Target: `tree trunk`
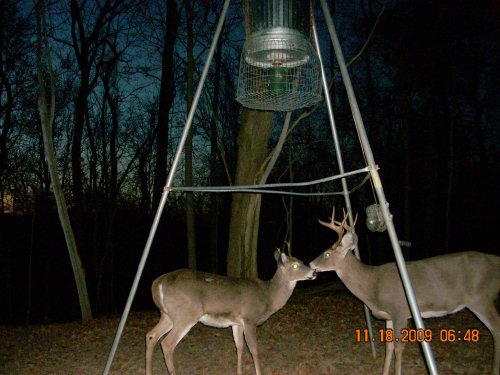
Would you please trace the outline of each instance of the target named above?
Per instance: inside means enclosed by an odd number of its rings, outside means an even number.
[[[0,44],[0,81],[2,82],[0,85],[0,96],[3,96],[3,86],[5,86],[6,97],[7,99],[4,109],[0,107],[0,114],[5,110],[5,114],[3,117],[3,123],[2,130],[0,134],[0,204],[1,212],[4,212],[4,191],[6,187],[3,184],[3,177],[8,165],[8,152],[7,141],[9,132],[12,124],[11,120],[11,116],[13,105],[13,97],[11,87],[3,68],[3,64],[1,54],[2,47]],[[0,34],[2,34],[1,29]]]
[[[184,0],[186,12],[187,46],[187,54],[186,77],[187,82],[186,95],[186,103],[187,113],[191,110],[193,99],[194,56],[193,55],[194,42],[193,37],[193,10],[191,0]],[[194,211],[194,197],[192,192],[186,192],[185,199],[186,218],[187,238],[188,262],[189,269],[196,269],[196,253],[195,234]],[[193,136],[192,127],[187,137],[185,145],[185,182],[186,186],[192,186],[193,182],[193,149],[192,151]]]
[[[82,150],[82,143],[85,115],[87,104],[87,97],[86,88],[88,85],[88,80],[82,73],[80,87],[77,95],[77,99],[75,104],[74,129],[71,153],[72,175],[72,184],[73,202],[76,208],[82,208],[83,204],[83,175],[81,154]]]
[[[217,128],[218,124],[219,100],[221,72],[222,46],[222,36],[218,41],[217,49],[215,57],[214,88],[212,102],[212,115],[210,133],[210,184],[213,186],[217,185],[218,181],[217,167],[218,141],[218,132]],[[210,264],[211,272],[218,273],[218,260],[219,262],[218,249],[218,198],[217,194],[211,194],[210,197],[209,209],[210,221]]]
[[[452,224],[452,215],[453,199],[455,179],[455,165],[456,161],[455,148],[455,128],[458,108],[455,81],[456,63],[451,63],[449,69],[449,76],[447,82],[446,92],[448,100],[444,100],[443,106],[444,112],[444,118],[448,128],[447,131],[448,142],[447,147],[448,155],[448,161],[446,167],[447,176],[445,196],[445,204],[444,213],[445,215],[443,228],[444,232],[444,250],[447,254],[449,251],[450,236]],[[455,62],[457,54],[457,43],[454,37],[457,35],[457,22],[453,13],[448,18],[450,33],[448,36],[449,40],[448,44],[450,61]]]
[[[411,143],[413,124],[411,123],[412,113],[411,99],[408,92],[399,94],[400,101],[402,129],[402,147],[404,166],[403,191],[403,216],[404,220],[403,227],[403,240],[411,242],[411,208],[411,196],[412,194],[411,185],[413,177],[412,174],[412,161],[413,163]],[[411,255],[410,248],[404,246],[402,249],[405,260],[410,260]]]
[[[103,104],[102,113],[102,137],[101,141],[102,145],[102,174],[104,182],[102,189],[104,194],[103,207],[103,212],[104,222],[100,221],[96,223],[100,232],[104,239],[104,246],[100,252],[96,251],[97,265],[96,271],[97,277],[96,297],[95,306],[96,311],[115,311],[114,270],[114,250],[112,238],[114,227],[114,223],[118,194],[118,174],[117,137],[119,128],[118,105],[118,94],[116,89],[115,97],[112,92],[112,86],[116,86],[115,76],[119,56],[115,54],[106,64],[102,79],[104,92],[103,101],[109,107],[111,118],[111,129],[109,133],[109,171],[108,168],[107,156],[106,117],[106,106]],[[112,51],[117,51],[113,47]]]
[[[82,316],[83,324],[92,320],[92,314],[87,289],[84,270],[78,253],[68,213],[64,195],[57,172],[57,166],[52,136],[52,127],[54,116],[55,94],[55,88],[46,33],[46,28],[44,10],[45,9],[43,0],[39,0],[37,4],[37,33],[38,37],[37,50],[37,67],[40,90],[38,105],[40,114],[46,159],[50,173],[52,185],[59,216],[67,245],[77,288]],[[45,47],[45,56],[49,70],[51,81],[51,112],[49,116],[46,96],[45,79],[45,72],[42,62],[42,46]]]
[[[167,161],[169,122],[169,113],[175,96],[174,63],[174,47],[180,21],[176,0],[166,0],[167,10],[165,23],[166,29],[162,54],[162,73],[161,77],[158,115],[156,153],[156,161],[153,188],[153,206],[158,207],[162,195],[167,176]]]
[[[444,239],[444,249],[447,254],[449,251],[449,247],[452,218],[452,207],[454,189],[455,173],[455,120],[453,112],[450,116],[449,126],[448,143],[448,147],[449,157],[447,167],[447,178],[446,187],[445,202]]]
[[[4,62],[5,44],[4,37],[7,33],[7,18],[6,5],[2,0],[0,3],[0,21],[2,25],[0,28],[0,99],[0,116],[2,124],[0,128],[0,213],[4,211],[4,197],[5,189],[3,176],[8,167],[8,150],[7,141],[9,132],[12,124],[11,117],[14,102],[11,84],[4,69]]]
[[[257,246],[261,199],[261,194],[234,194],[232,203],[231,212],[229,242],[227,258],[227,275],[237,277],[257,277]],[[269,153],[268,143],[271,136],[273,112],[257,111],[243,108],[242,121],[238,141],[238,157],[235,181],[235,185],[253,184],[260,180],[259,175],[261,168]]]
[[[237,277],[258,277],[257,262],[257,245],[260,215],[261,194],[234,194],[232,199],[227,260],[227,275]],[[235,185],[253,184],[262,181],[258,173],[262,173],[262,167],[269,153],[268,146],[272,131],[273,112],[259,111],[243,108],[242,112],[240,132],[238,138],[238,155],[236,168]],[[242,5],[245,18],[245,28],[246,38],[250,36],[249,9],[249,1],[243,1]]]

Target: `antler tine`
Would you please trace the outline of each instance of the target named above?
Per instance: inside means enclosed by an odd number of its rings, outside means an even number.
[[[332,212],[332,216],[330,218],[332,223],[336,222],[334,221],[335,215],[335,206],[333,206]]]
[[[348,225],[346,219],[347,219],[347,215],[346,214],[344,220],[343,225],[344,229],[345,229],[350,232],[353,230],[356,224],[358,216],[358,214],[357,213],[354,220],[354,224],[353,222],[352,226]]]
[[[338,233],[339,237],[343,235],[344,230],[343,225],[345,221],[345,216],[343,221],[341,222],[335,220],[335,207],[333,207],[332,215],[331,220],[330,222],[324,222],[320,220],[318,220],[320,224],[321,224],[333,230],[337,233]]]
[[[292,256],[291,249],[291,241],[284,241],[285,245],[286,244],[288,251],[288,256]]]

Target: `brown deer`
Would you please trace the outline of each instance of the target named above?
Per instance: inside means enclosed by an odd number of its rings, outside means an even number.
[[[315,279],[316,272],[299,260],[276,250],[277,271],[270,281],[229,277],[186,269],[177,270],[160,276],[152,283],[152,293],[153,299],[161,314],[160,321],[146,336],[146,375],[152,375],[152,356],[154,348],[160,340],[168,372],[172,375],[176,374],[173,358],[173,353],[176,346],[195,324],[199,322],[209,326],[220,328],[231,327],[237,351],[237,374],[242,375],[242,353],[245,340],[253,359],[256,374],[261,375],[257,346],[256,327],[262,324],[274,313],[284,306],[295,288],[297,281]]]
[[[423,318],[439,317],[454,313],[466,307],[478,317],[490,331],[494,340],[494,356],[492,368],[492,375],[499,375],[500,351],[500,317],[495,306],[495,300],[500,289],[500,257],[494,255],[471,251],[444,255],[406,263],[408,272],[420,311]],[[388,375],[394,350],[396,359],[395,370],[397,375],[401,374],[403,349],[402,332],[411,316],[396,264],[392,263],[376,266],[366,265],[359,261],[352,252],[357,242],[357,238],[352,227],[346,224],[347,217],[345,213],[342,222],[334,221],[335,209],[334,208],[330,223],[320,221],[321,224],[335,231],[338,235],[337,242],[310,263],[310,267],[319,272],[326,271],[335,271],[347,288],[359,299],[368,306],[375,317],[386,321],[386,327],[393,330],[393,341],[387,343],[383,371],[383,375]]]

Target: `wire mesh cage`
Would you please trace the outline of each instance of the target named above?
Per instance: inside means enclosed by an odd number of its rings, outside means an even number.
[[[387,228],[386,224],[383,218],[382,212],[379,204],[374,204],[367,207],[366,210],[367,217],[366,222],[368,229],[373,232],[384,232]]]
[[[310,10],[308,1],[298,0],[249,0],[251,12],[249,12],[251,33],[243,48],[241,57],[237,95],[237,100],[245,106],[254,109],[278,111],[288,111],[313,105],[321,99],[322,88],[319,61],[316,51],[305,34],[309,29],[310,23]]]

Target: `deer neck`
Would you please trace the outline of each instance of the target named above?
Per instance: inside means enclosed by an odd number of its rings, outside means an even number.
[[[364,264],[356,258],[352,251],[349,251],[345,257],[342,266],[337,270],[337,274],[348,289],[359,299],[363,301],[369,301],[374,294],[375,282],[374,278],[376,267],[370,266]]]
[[[283,270],[279,267],[272,279],[268,283],[268,287],[269,297],[271,308],[273,312],[278,310],[282,308],[286,303],[290,297],[296,285],[297,281],[289,281],[286,277]]]

